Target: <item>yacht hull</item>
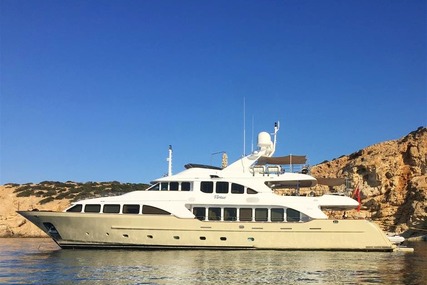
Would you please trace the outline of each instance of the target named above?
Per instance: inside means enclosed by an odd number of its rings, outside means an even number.
[[[194,219],[183,219],[168,215],[133,215],[111,214],[29,211],[18,212],[45,232],[62,248],[116,248],[167,249],[264,249],[287,250],[333,250],[366,251],[392,251],[395,247],[377,225],[367,220],[314,220],[307,222],[288,223],[257,222],[201,221]]]

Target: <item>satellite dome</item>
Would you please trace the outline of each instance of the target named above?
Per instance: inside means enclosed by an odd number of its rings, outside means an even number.
[[[267,148],[272,146],[272,143],[271,138],[269,133],[265,132],[260,132],[258,135],[258,147],[263,148]]]

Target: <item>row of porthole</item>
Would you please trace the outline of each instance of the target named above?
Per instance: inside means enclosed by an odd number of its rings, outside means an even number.
[[[226,241],[228,239],[225,237],[220,237],[221,242],[222,241]],[[199,236],[200,240],[206,240],[206,237],[204,236]],[[248,237],[248,241],[254,241],[254,238],[252,237]],[[127,234],[123,234],[123,237],[127,238],[130,236]],[[147,238],[153,239],[153,236],[151,235],[147,235]],[[174,239],[178,240],[181,238],[178,236],[174,236]],[[109,236],[109,233],[106,233],[107,236]]]
[[[221,242],[222,241],[226,241],[228,239],[225,237],[220,237]],[[204,236],[199,236],[200,240],[206,240],[206,237]],[[248,237],[248,241],[254,241],[254,238],[252,237]],[[128,238],[129,236],[128,234],[124,234],[122,235],[124,238]],[[147,235],[147,238],[152,239],[153,239],[153,236],[151,235]],[[174,236],[174,239],[178,240],[181,238],[178,236]],[[106,236],[109,236],[109,234],[107,231]],[[89,232],[86,232],[86,235],[89,235]]]
[[[220,237],[221,242],[222,241],[226,241],[228,239],[225,237]],[[254,240],[254,238],[249,236],[247,240],[253,242]],[[206,240],[206,237],[204,236],[199,236],[200,240]],[[126,234],[121,235],[125,238],[129,238],[129,236],[130,235]],[[153,236],[151,235],[147,235],[147,238],[152,239],[153,239]],[[181,238],[178,236],[174,236],[174,239],[178,240]],[[106,236],[109,236],[109,234],[107,231]],[[89,235],[89,232],[86,232],[86,235]]]

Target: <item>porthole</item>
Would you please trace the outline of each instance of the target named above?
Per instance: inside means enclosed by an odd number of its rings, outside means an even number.
[[[222,241],[226,241],[228,239],[225,237],[220,237],[221,242]]]
[[[152,239],[154,237],[151,235],[147,235],[147,238]]]
[[[253,237],[248,237],[248,241],[252,241],[250,242],[254,241],[254,238]]]
[[[206,240],[206,237],[202,236],[200,236],[200,240]]]
[[[123,234],[123,237],[128,238],[130,236],[127,234]]]
[[[181,238],[178,236],[174,236],[174,239],[179,240]]]

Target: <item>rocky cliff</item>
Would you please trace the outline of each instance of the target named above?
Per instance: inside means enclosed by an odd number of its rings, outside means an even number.
[[[402,233],[406,236],[417,234],[423,235],[427,234],[427,128],[421,128],[400,139],[379,143],[345,156],[313,166],[310,173],[317,178],[344,178],[347,182],[346,186],[326,186],[318,185],[309,191],[319,195],[327,192],[347,190],[350,194],[354,189],[359,188],[361,206],[360,211],[335,212],[330,214],[339,217],[372,219],[380,225],[385,231]],[[37,209],[42,210],[62,210],[66,208],[72,199],[80,198],[81,194],[88,189],[88,185],[76,187],[73,181],[58,188],[58,184],[52,183],[42,186],[33,184],[24,186],[13,184],[0,186],[0,237],[41,237],[46,235],[32,224],[16,213],[17,210]],[[109,183],[108,191],[114,190],[114,186],[123,191],[123,186],[127,186],[127,190],[132,191],[130,184],[119,184]],[[96,194],[93,189],[100,189],[101,183],[91,183],[88,191],[92,194]]]
[[[374,220],[386,231],[402,233],[407,236],[414,234],[427,234],[427,133],[426,127],[421,127],[403,138],[379,143],[345,156],[312,167],[311,174],[316,177],[336,177],[345,178],[351,190],[360,189],[361,211],[354,210],[344,214],[351,218],[368,218]],[[329,191],[328,187],[319,185],[315,189],[320,192]]]
[[[69,199],[56,200],[43,204],[39,203],[45,198],[33,195],[28,197],[18,197],[16,192],[17,186],[4,185],[0,187],[0,237],[46,237],[46,234],[24,218],[15,212],[21,210],[31,210],[35,209],[44,210],[61,211],[69,205]]]

